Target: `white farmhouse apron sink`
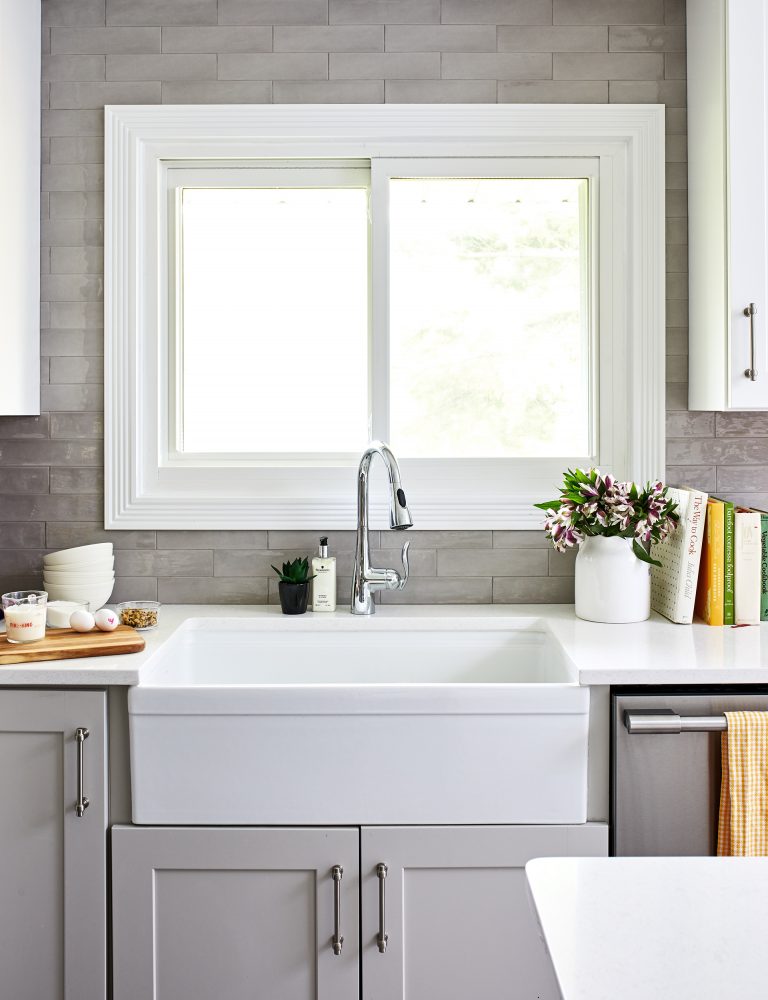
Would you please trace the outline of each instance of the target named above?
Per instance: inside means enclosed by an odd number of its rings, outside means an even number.
[[[573,666],[544,624],[536,619],[491,620],[466,617],[395,619],[308,615],[304,618],[188,619],[148,662],[140,684],[129,691],[133,822],[140,824],[570,824],[586,822],[589,689],[577,685]]]

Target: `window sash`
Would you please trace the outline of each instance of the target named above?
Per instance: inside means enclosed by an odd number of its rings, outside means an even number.
[[[302,467],[320,464],[337,464],[351,461],[356,453],[331,451],[321,454],[313,452],[207,452],[184,449],[183,442],[184,386],[183,381],[183,269],[182,236],[183,224],[182,199],[184,188],[363,188],[370,192],[370,162],[358,160],[302,160],[228,161],[201,161],[192,167],[187,161],[165,163],[168,245],[169,250],[164,266],[168,275],[167,323],[161,330],[168,367],[168,403],[164,410],[160,432],[163,449],[163,464],[168,467],[191,465],[210,468],[250,465],[267,468],[274,464]],[[368,426],[371,422],[370,360],[371,348],[371,278],[369,245],[368,292],[369,311],[367,337],[368,369]]]
[[[373,436],[385,440],[390,438],[390,367],[389,272],[390,254],[389,199],[390,181],[395,178],[424,177],[536,178],[575,177],[587,179],[589,186],[587,233],[590,259],[589,316],[589,450],[587,454],[540,458],[520,458],[500,457],[486,458],[400,459],[408,466],[428,462],[432,473],[447,479],[455,463],[466,463],[482,468],[481,463],[501,463],[508,466],[510,474],[529,476],[532,464],[561,468],[567,465],[593,465],[600,460],[599,440],[610,440],[610,420],[599,421],[600,403],[599,393],[601,366],[599,360],[598,311],[594,304],[601,259],[598,234],[600,191],[600,157],[465,157],[417,158],[379,158],[372,160],[371,194],[373,295],[377,303],[373,315]],[[606,406],[611,406],[610,385],[606,390]]]

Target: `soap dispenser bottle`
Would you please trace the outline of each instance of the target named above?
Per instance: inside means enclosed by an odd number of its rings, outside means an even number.
[[[336,610],[336,558],[328,555],[328,538],[324,536],[320,538],[318,554],[312,558],[312,573],[315,577],[312,581],[312,610],[318,612],[331,612]]]

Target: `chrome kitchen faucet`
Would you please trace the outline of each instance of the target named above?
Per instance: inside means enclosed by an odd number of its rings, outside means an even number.
[[[390,529],[403,530],[412,527],[412,521],[406,502],[405,494],[401,486],[399,468],[394,455],[385,443],[372,440],[362,455],[358,471],[357,510],[357,532],[350,613],[360,615],[370,615],[376,612],[372,592],[380,590],[402,590],[406,585],[409,575],[408,551],[410,542],[405,542],[402,552],[403,573],[391,568],[385,569],[372,567],[370,560],[369,523],[369,484],[370,468],[373,457],[378,454],[384,463],[388,475],[390,495]]]

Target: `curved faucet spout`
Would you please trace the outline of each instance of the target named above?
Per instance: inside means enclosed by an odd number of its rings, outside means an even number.
[[[403,530],[412,526],[412,521],[401,482],[397,460],[388,445],[380,441],[372,441],[361,456],[358,472],[357,513],[357,535],[351,606],[351,613],[370,615],[375,611],[372,592],[381,589],[403,589],[408,578],[407,543],[404,549],[404,574],[392,569],[379,569],[372,566],[370,560],[369,529],[369,483],[371,462],[376,454],[380,456],[386,468],[389,482],[390,517],[390,529]]]
[[[377,440],[370,442],[361,457],[358,475],[358,527],[361,521],[367,526],[368,514],[369,478],[371,463],[375,455],[379,455],[384,463],[389,482],[390,504],[390,528],[396,530],[406,529],[413,525],[407,505],[405,493],[401,484],[399,467],[396,458],[387,444]]]

